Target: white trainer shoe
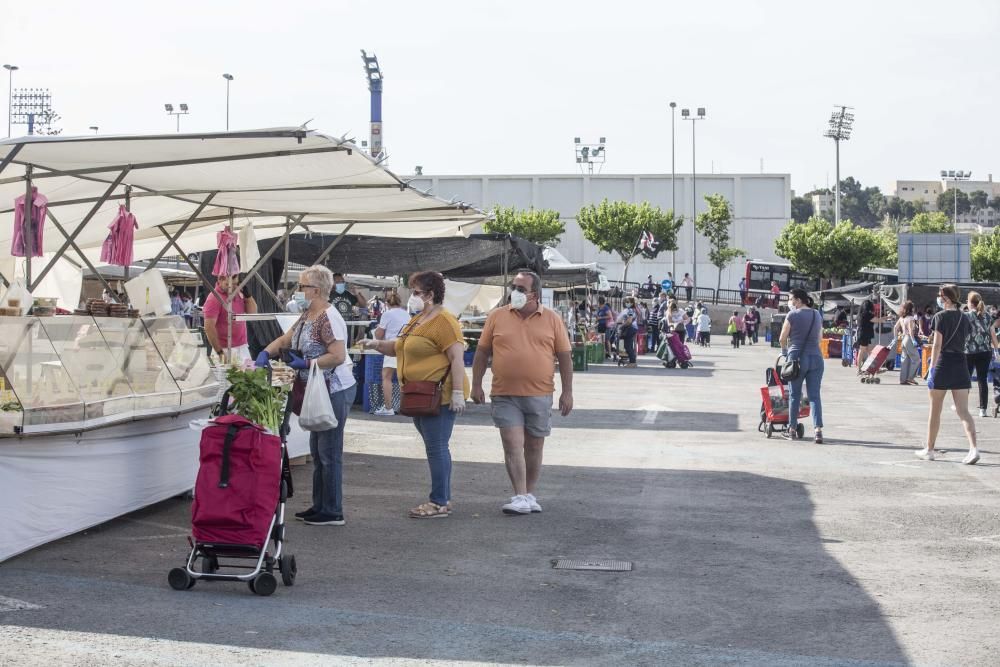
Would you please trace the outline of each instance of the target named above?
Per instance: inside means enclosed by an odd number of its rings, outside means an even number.
[[[929,461],[933,461],[935,458],[934,451],[925,448],[915,452],[915,456],[920,459]]]
[[[534,495],[529,493],[525,496],[529,499],[530,509],[532,513],[542,513],[542,508]]]
[[[973,449],[969,451],[967,456],[963,459],[962,463],[966,465],[973,465],[977,463],[980,458],[977,449]]]
[[[987,410],[984,408],[980,408],[979,411],[979,416],[982,417],[986,417],[987,415]]]
[[[394,416],[395,414],[394,410],[383,407],[376,410],[373,414],[376,416]]]
[[[501,509],[503,513],[511,515],[522,515],[531,513],[531,504],[527,495],[516,495],[511,498],[511,502],[503,505]]]

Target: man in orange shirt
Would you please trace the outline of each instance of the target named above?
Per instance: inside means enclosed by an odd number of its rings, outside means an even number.
[[[500,307],[491,311],[484,326],[473,363],[472,400],[480,404],[485,402],[483,380],[491,355],[493,360],[491,397],[493,422],[499,430],[504,449],[506,466],[515,494],[501,509],[505,514],[520,515],[543,511],[534,494],[540,473],[544,440],[551,432],[551,412],[554,387],[555,359],[558,358],[562,390],[559,401],[560,414],[568,416],[573,407],[571,346],[564,323],[558,314],[540,303],[541,282],[538,274],[522,270],[513,280],[509,307]]]

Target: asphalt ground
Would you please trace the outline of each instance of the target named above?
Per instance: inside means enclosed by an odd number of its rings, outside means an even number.
[[[576,409],[569,418],[555,417],[539,492],[544,513],[510,518],[498,510],[510,493],[497,434],[484,407],[472,406],[456,427],[452,442],[454,515],[444,520],[408,520],[405,511],[425,498],[429,485],[422,446],[406,418],[375,419],[353,411],[347,425],[344,527],[310,527],[290,521],[287,546],[299,563],[297,583],[262,599],[240,584],[202,582],[184,593],[169,589],[165,574],[185,560],[190,501],[175,498],[0,563],[0,665],[254,665],[403,664],[664,665],[997,665],[1000,661],[1000,450],[995,419],[978,419],[982,463],[973,467],[959,464],[966,450],[959,421],[947,409],[938,445],[948,451],[934,463],[915,460],[926,417],[926,389],[899,386],[893,372],[879,385],[863,385],[836,361],[829,361],[823,386],[826,445],[767,438],[757,430],[763,368],[773,362],[774,350],[762,346],[733,350],[721,341],[711,349],[694,348],[695,368],[669,371],[647,356],[636,370],[599,365],[575,376]],[[551,562],[560,559],[624,559],[635,566],[625,573],[555,570]],[[309,466],[295,467],[298,495],[289,502],[289,513],[307,506]]]

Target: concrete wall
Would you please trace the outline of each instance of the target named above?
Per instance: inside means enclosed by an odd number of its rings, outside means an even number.
[[[446,199],[454,198],[484,209],[497,205],[555,209],[568,224],[558,250],[572,261],[588,262],[596,261],[605,267],[609,279],[621,279],[623,263],[617,256],[602,252],[584,239],[575,217],[582,205],[599,203],[604,199],[637,202],[645,201],[665,209],[673,208],[671,175],[571,175],[424,175],[412,178],[412,185]],[[698,174],[696,180],[697,214],[707,210],[703,195],[721,193],[732,205],[734,214],[733,245],[748,251],[750,258],[775,260],[773,242],[790,218],[790,176],[786,174]],[[692,175],[678,174],[676,182],[676,211],[686,219],[679,236],[679,246],[672,269],[671,252],[662,252],[655,261],[636,259],[629,268],[629,280],[642,281],[650,272],[658,282],[671,270],[677,278],[692,270]],[[707,241],[699,235],[697,278],[700,286],[715,287],[718,270],[707,261]],[[722,273],[722,288],[735,288],[744,270],[738,261]]]

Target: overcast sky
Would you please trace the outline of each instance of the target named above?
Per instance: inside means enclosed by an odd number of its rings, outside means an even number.
[[[842,174],[885,189],[896,178],[931,179],[943,168],[971,169],[977,179],[1000,168],[990,157],[1000,156],[998,64],[1000,5],[996,0],[819,2],[565,0],[317,2],[214,1],[118,2],[52,0],[44,5],[0,0],[0,60],[18,65],[14,87],[49,87],[65,134],[85,133],[96,124],[102,133],[172,132],[175,120],[164,112],[163,103],[189,103],[192,113],[181,120],[183,131],[213,131],[225,128],[225,72],[232,72],[231,128],[236,129],[296,125],[311,119],[310,128],[367,139],[369,100],[358,49],[376,52],[385,74],[384,133],[392,170],[407,175],[419,163],[426,173],[575,173],[573,137],[608,140],[606,173],[670,173],[670,103],[707,109],[708,119],[697,124],[697,172],[760,172],[791,173],[793,189],[800,192],[834,181],[834,144],[822,136],[834,103],[856,107],[855,133],[842,149]],[[691,126],[677,117],[677,172],[691,170]]]

